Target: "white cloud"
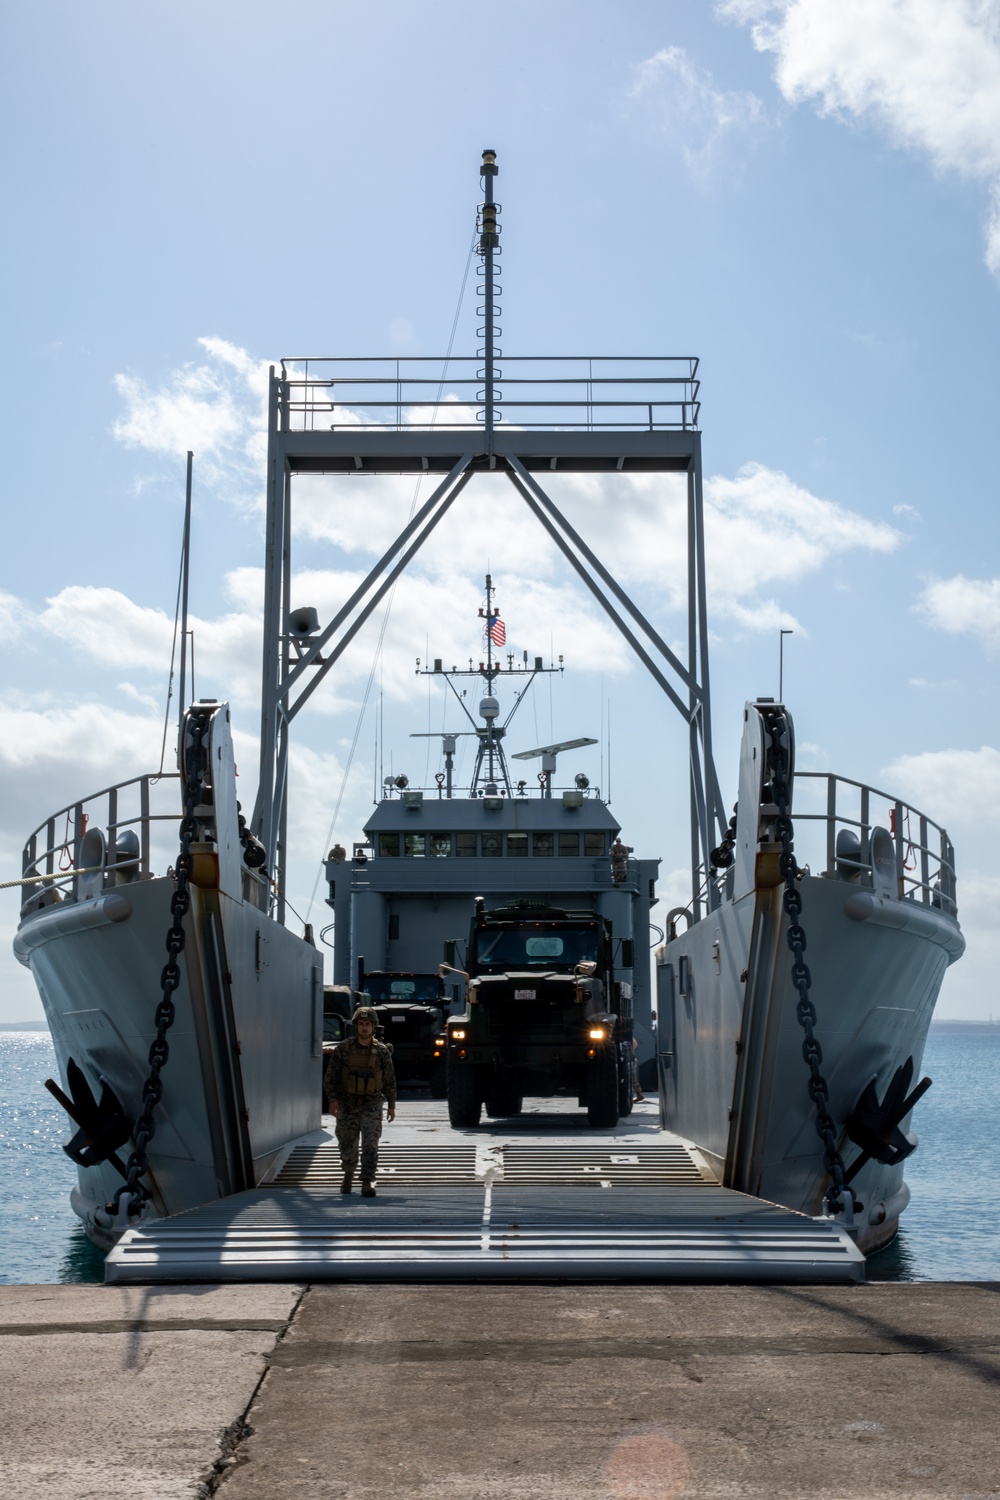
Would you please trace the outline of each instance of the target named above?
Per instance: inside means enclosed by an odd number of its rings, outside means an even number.
[[[164,384],[152,389],[140,377],[130,374],[116,374],[115,384],[125,409],[113,427],[114,436],[126,445],[161,455],[182,455],[189,450],[196,454],[199,480],[229,492],[226,497],[243,504],[260,502],[266,455],[266,420],[269,366],[226,340],[207,336],[197,340],[208,360],[173,371]]]
[[[20,600],[14,596],[0,591],[0,641],[8,641],[16,639],[20,633],[25,620],[25,612]]]
[[[964,634],[973,637],[990,653],[1000,648],[1000,579],[976,580],[957,575],[949,579],[934,580],[927,585],[922,594],[918,605],[933,626],[951,634]]]
[[[988,745],[974,751],[949,749],[902,756],[887,766],[882,774],[887,787],[951,831],[956,824],[977,830],[1000,827],[1000,751]]]
[[[711,562],[711,604],[714,615],[731,615],[747,626],[757,614],[756,628],[769,631],[788,625],[801,629],[776,603],[758,601],[757,590],[764,586],[797,580],[818,571],[830,558],[856,550],[886,554],[896,549],[902,539],[900,533],[885,523],[872,521],[833,502],[812,495],[783,473],[752,462],[742,468],[733,480],[716,475],[706,482],[706,546]]]
[[[56,706],[32,706],[0,700],[0,858],[12,876],[20,867],[20,850],[30,832],[57,811],[104,788],[157,770],[160,762],[163,728],[162,713],[133,713],[96,701]],[[177,807],[178,799],[173,782],[159,783],[155,812]],[[122,796],[120,809],[123,819],[138,811],[138,796]],[[172,747],[168,742],[165,771],[172,771]],[[56,829],[57,840],[66,837],[65,818]],[[17,908],[16,901],[5,910],[12,917]]]
[[[925,152],[937,170],[954,172],[987,185],[990,201],[986,232],[986,262],[992,272],[1000,276],[1000,6],[993,0],[790,0],[723,0],[719,11],[751,27],[756,48],[776,54],[775,82],[791,104],[815,99],[819,113],[876,119],[897,145]]]
[[[751,92],[718,90],[711,74],[698,66],[681,46],[669,46],[637,65],[630,95],[653,103],[661,129],[680,142],[684,162],[695,177],[705,178],[724,139],[744,134],[765,121],[764,104]]]
[[[914,507],[906,503],[899,503],[892,507],[892,514],[902,520],[911,521],[917,523],[922,523],[923,518],[920,512]]]
[[[36,622],[42,629],[105,666],[146,670],[152,679],[167,684],[174,624],[162,610],[138,604],[119,591],[108,587],[72,585],[50,598]],[[211,620],[189,616],[189,624],[194,640],[197,695],[219,696],[235,702],[256,704],[260,696],[261,621],[259,611],[234,611]],[[248,570],[241,570],[237,587],[246,587]]]

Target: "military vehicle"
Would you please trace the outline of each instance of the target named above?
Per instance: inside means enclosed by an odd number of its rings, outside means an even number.
[[[458,1128],[477,1125],[483,1108],[494,1118],[520,1114],[525,1096],[575,1095],[593,1127],[610,1128],[631,1111],[633,1098],[631,985],[614,979],[615,945],[610,921],[593,910],[571,911],[524,900],[488,911],[478,899],[468,941],[465,1012],[447,1022],[447,1093],[450,1122]],[[632,940],[622,941],[621,967],[633,968]]]
[[[443,979],[436,973],[373,971],[364,972],[364,987],[376,1012],[384,1039],[392,1045],[397,1082],[423,1081],[428,1083],[433,1098],[444,1098],[446,1093],[446,1055],[443,1037],[448,1008]]]
[[[348,1036],[350,1018],[358,1003],[355,993],[349,985],[324,985],[323,1018],[323,1043],[333,1045],[343,1040]]]

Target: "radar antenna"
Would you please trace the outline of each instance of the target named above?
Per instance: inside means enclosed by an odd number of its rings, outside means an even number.
[[[559,752],[593,745],[599,743],[595,738],[581,737],[514,754],[513,759],[525,760],[542,757],[542,797],[551,797],[551,780],[556,768],[556,758]],[[585,777],[581,785],[588,784]],[[581,784],[580,777],[577,785]]]

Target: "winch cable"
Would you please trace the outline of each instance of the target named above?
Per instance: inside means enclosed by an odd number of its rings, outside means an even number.
[[[191,906],[190,887],[193,862],[191,848],[198,830],[195,810],[201,801],[207,758],[206,742],[210,723],[210,712],[193,708],[187,718],[182,754],[184,781],[183,814],[180,826],[180,850],[175,870],[175,887],[170,903],[172,921],[166,937],[168,960],[161,973],[161,999],[155,1014],[156,1034],[148,1055],[149,1073],[142,1090],[142,1105],[132,1130],[134,1147],[127,1164],[126,1179],[107,1206],[108,1212],[118,1215],[122,1196],[129,1195],[129,1212],[139,1209],[151,1196],[141,1179],[148,1169],[148,1147],[156,1132],[154,1110],[162,1098],[163,1087],[160,1075],[169,1058],[169,1048],[166,1038],[177,1014],[173,997],[180,984],[181,974],[178,959],[185,946],[184,920]]]
[[[852,1223],[855,1203],[851,1189],[845,1186],[845,1166],[836,1144],[837,1132],[835,1122],[828,1109],[829,1087],[820,1069],[824,1054],[814,1031],[818,1013],[810,996],[811,976],[803,957],[806,946],[806,935],[801,923],[802,899],[799,887],[800,870],[795,859],[788,779],[791,743],[790,724],[783,709],[776,705],[761,710],[769,740],[767,755],[773,801],[779,810],[775,826],[781,845],[779,868],[784,881],[783,905],[790,921],[786,942],[793,953],[792,979],[799,996],[795,1014],[805,1035],[801,1050],[810,1072],[808,1090],[816,1111],[816,1130],[823,1143],[823,1162],[831,1182],[824,1195],[830,1214],[844,1211],[847,1224]]]
[[[383,644],[398,582],[398,576],[390,588],[377,642],[354,734],[346,763],[337,799],[321,854],[305,920],[309,920],[316,899],[325,853],[329,848],[340,812],[378,666],[381,659]],[[471,242],[434,407],[433,427],[436,423],[451,357],[473,257],[478,241],[478,233]],[[415,484],[408,521],[412,519],[416,509],[422,482],[422,475]]]

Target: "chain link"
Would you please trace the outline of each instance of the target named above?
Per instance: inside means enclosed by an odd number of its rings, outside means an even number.
[[[816,1130],[823,1143],[823,1163],[832,1182],[824,1195],[831,1212],[837,1212],[845,1206],[844,1199],[851,1196],[844,1186],[844,1163],[836,1144],[837,1132],[835,1122],[828,1109],[829,1089],[821,1070],[823,1052],[814,1030],[818,1015],[810,995],[811,975],[803,956],[807,945],[806,934],[801,924],[802,898],[798,883],[800,873],[794,854],[788,775],[790,755],[790,726],[783,710],[777,706],[761,710],[770,742],[768,758],[773,800],[779,810],[775,825],[782,850],[778,866],[784,881],[783,905],[790,920],[787,941],[793,955],[791,976],[799,997],[796,1009],[797,1019],[805,1034],[801,1050],[809,1069],[808,1094],[816,1109]]]
[[[185,946],[184,920],[190,908],[190,888],[192,866],[191,845],[197,833],[195,809],[200,802],[207,759],[206,738],[211,716],[207,713],[191,710],[185,726],[183,814],[180,826],[180,851],[175,870],[175,887],[170,903],[172,921],[166,937],[168,960],[161,973],[162,997],[155,1012],[156,1035],[148,1053],[149,1073],[143,1087],[141,1109],[133,1128],[134,1149],[129,1157],[126,1180],[107,1206],[109,1213],[118,1214],[122,1196],[129,1195],[129,1212],[139,1209],[151,1196],[140,1179],[148,1170],[148,1148],[157,1130],[153,1112],[162,1099],[163,1089],[161,1073],[169,1058],[167,1034],[175,1019],[176,1009],[173,997],[181,982],[181,972],[178,960]]]

